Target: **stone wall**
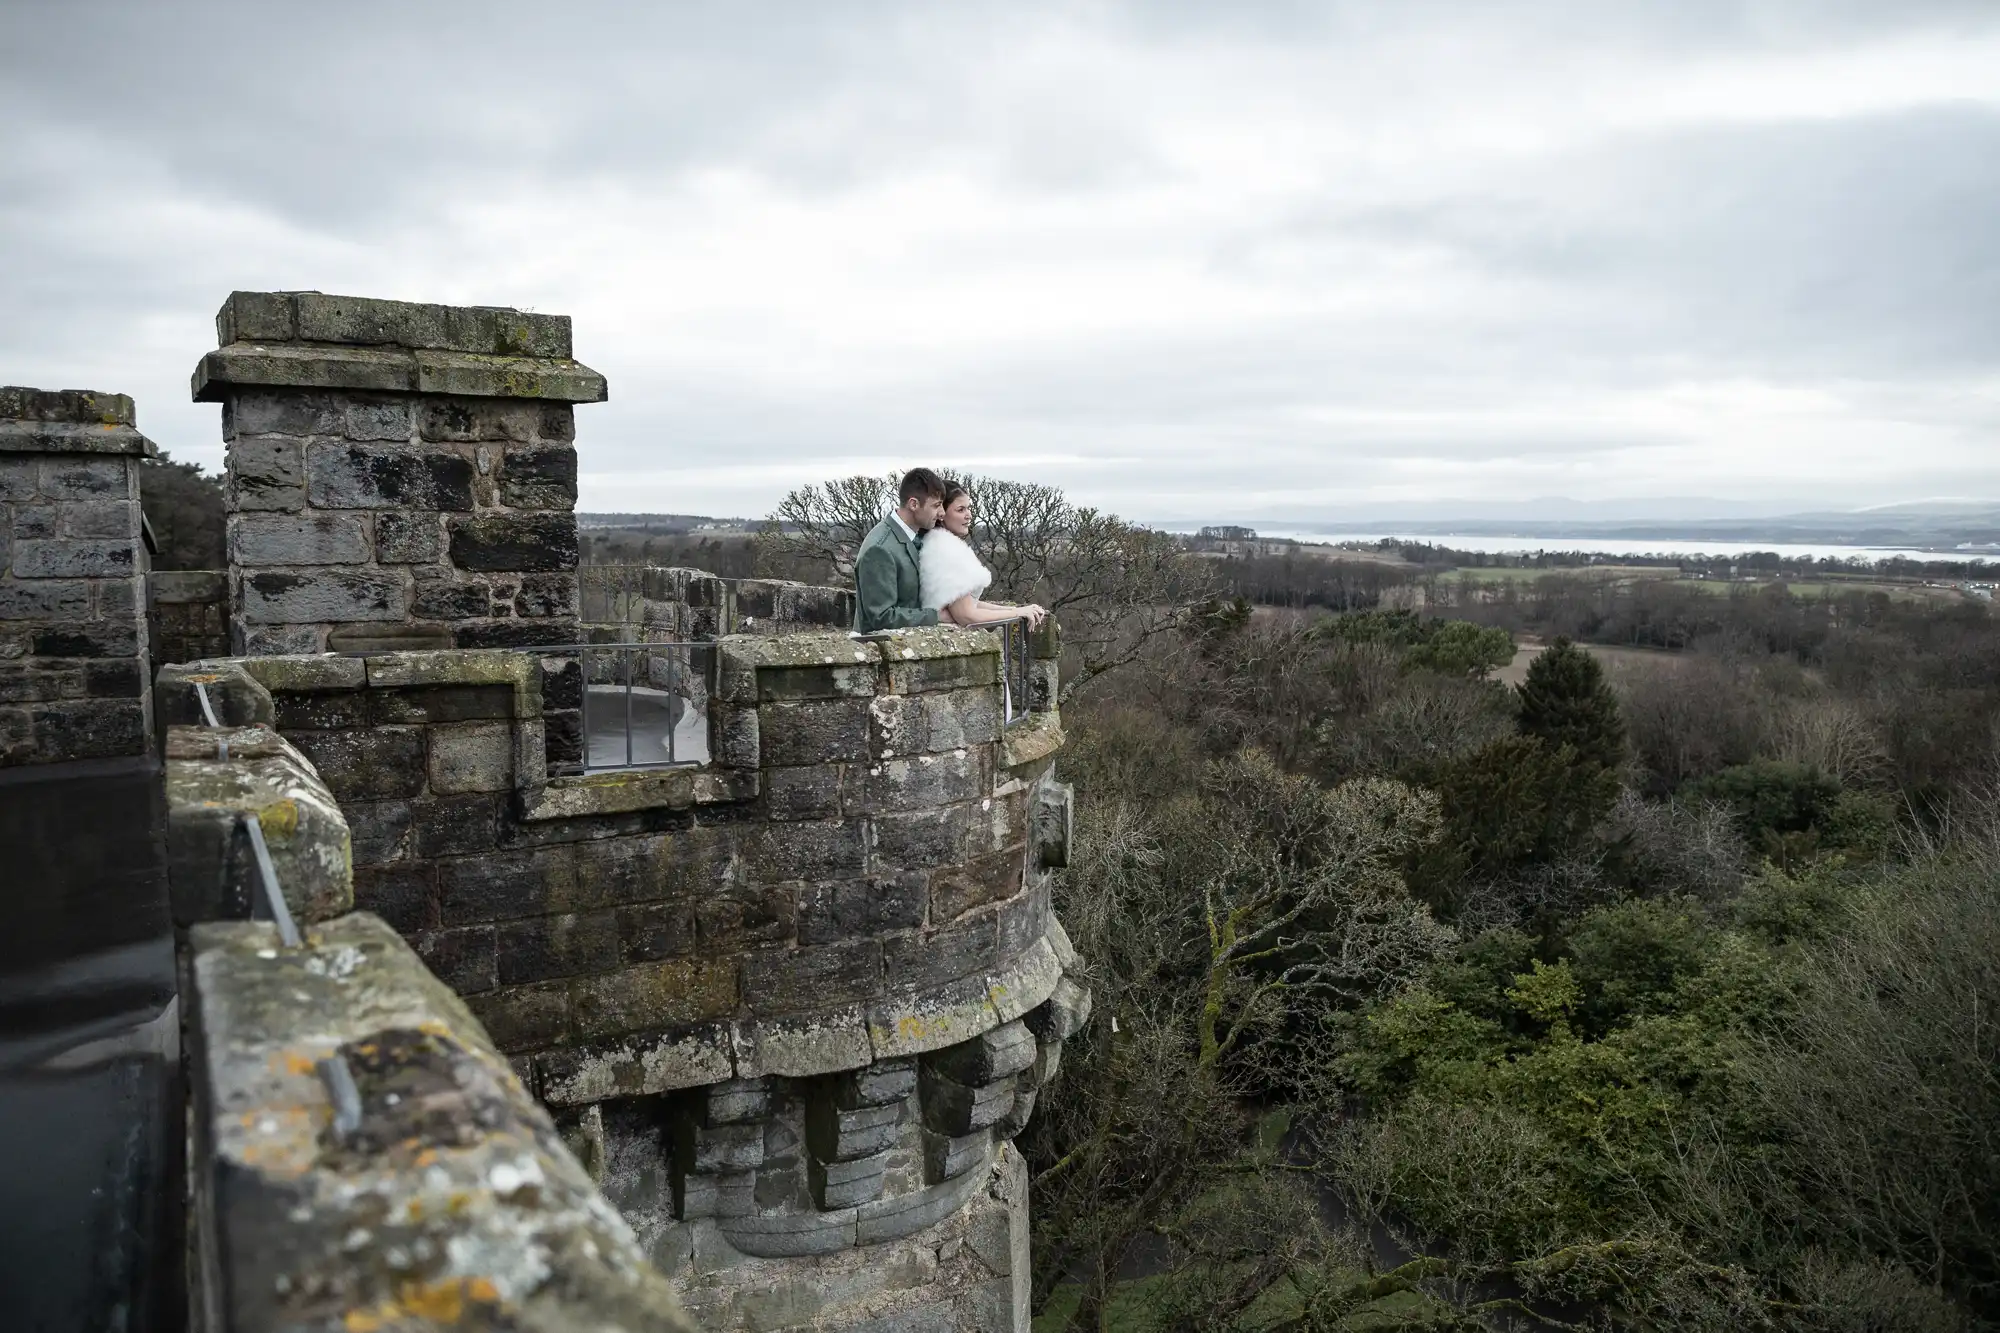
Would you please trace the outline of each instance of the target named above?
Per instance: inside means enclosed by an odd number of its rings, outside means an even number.
[[[162,665],[226,656],[229,651],[228,578],[225,570],[153,571],[148,577],[148,598],[151,611],[148,636],[154,675]]]
[[[635,641],[708,641],[732,634],[778,634],[829,629],[846,630],[855,622],[853,590],[809,585],[786,580],[726,578],[691,568],[620,565],[584,565],[580,570],[583,622],[594,627],[615,627]]]
[[[544,676],[523,653],[395,653],[366,659],[276,657],[171,669],[162,676],[162,708],[185,712],[184,675],[210,675],[236,722],[264,716],[313,763],[352,829],[355,904],[387,919],[467,1004],[542,1100],[706,1328],[1025,1329],[1025,1193],[1008,1139],[1021,1129],[1089,1002],[1067,942],[1049,910],[1046,868],[1065,857],[1067,794],[1047,771],[1061,735],[1053,715],[1002,728],[993,638],[942,628],[859,642],[842,633],[722,639],[707,767],[549,777],[537,744]]]
[[[145,563],[138,495],[138,459],[154,456],[154,446],[134,428],[134,403],[124,395],[0,387],[0,766],[145,755],[151,734],[144,593]]]
[[[429,647],[513,646],[574,641],[578,614],[574,403],[604,400],[604,378],[573,360],[568,317],[299,293],[235,293],[216,317],[220,347],[203,358],[193,377],[194,398],[223,404],[233,651],[250,655]]]

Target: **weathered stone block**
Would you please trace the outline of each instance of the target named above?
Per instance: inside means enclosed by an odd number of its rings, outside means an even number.
[[[526,618],[575,618],[579,601],[576,576],[568,573],[555,574],[529,574],[522,577],[513,604],[514,615]]]
[[[240,514],[229,517],[228,529],[231,562],[245,566],[344,564],[362,563],[370,557],[370,542],[359,517],[342,515],[306,515]]]
[[[1002,729],[1001,697],[997,687],[908,695],[882,695],[871,701],[871,752],[878,758],[953,750],[996,742]]]
[[[413,615],[426,620],[454,621],[482,618],[491,614],[492,591],[483,583],[459,581],[426,569],[416,575],[412,609]]]
[[[771,886],[730,886],[697,902],[696,911],[703,948],[713,952],[738,951],[747,945],[792,939],[796,929],[796,903],[791,889]]]
[[[766,1128],[763,1122],[768,1118],[770,1103],[769,1087],[763,1078],[733,1080],[708,1087],[705,1091],[705,1120],[709,1126],[731,1125],[755,1122],[760,1140],[765,1136]]]
[[[438,442],[532,441],[536,438],[540,419],[539,404],[523,400],[459,398],[425,400],[418,413],[418,427],[422,440]]]
[[[354,871],[354,905],[356,909],[374,912],[399,932],[407,936],[435,927],[437,919],[433,868],[428,866],[361,866]]]
[[[410,441],[413,433],[411,403],[410,399],[354,397],[346,402],[344,433],[348,439],[359,441]]]
[[[566,510],[574,507],[577,496],[577,455],[574,447],[566,444],[508,447],[504,452],[499,481],[499,495],[501,503],[512,508],[538,510]]]
[[[884,965],[892,986],[928,989],[964,978],[981,976],[993,970],[999,958],[993,917],[986,913],[925,935],[895,936],[883,941]]]
[[[937,1184],[962,1176],[965,1172],[984,1166],[989,1159],[993,1144],[992,1131],[983,1129],[959,1136],[946,1135],[926,1129],[921,1131],[926,1183]]]
[[[1027,1070],[1035,1063],[1037,1040],[1022,1022],[1016,1021],[988,1031],[971,1040],[933,1053],[923,1058],[923,1063],[944,1077],[962,1085],[977,1086],[996,1082],[1000,1079]]]
[[[838,1109],[851,1110],[869,1106],[885,1106],[899,1104],[915,1091],[917,1086],[916,1061],[908,1059],[879,1060],[832,1080],[830,1095]]]
[[[446,723],[507,720],[515,716],[516,692],[506,685],[436,685],[372,689],[366,692],[371,722],[379,724],[415,723]]]
[[[19,579],[55,579],[125,577],[132,575],[137,568],[133,543],[126,541],[49,539],[16,541],[12,553],[12,572]]]
[[[850,1207],[880,1198],[883,1193],[887,1153],[845,1162],[824,1162],[816,1158],[808,1158],[810,1189],[815,1206],[823,1210]]]
[[[307,572],[263,571],[245,574],[241,582],[241,619],[251,624],[289,625],[320,622],[363,622],[403,620],[407,614],[407,597],[401,578],[391,574],[335,567]]]
[[[314,442],[306,448],[306,481],[308,497],[314,506],[329,509],[471,510],[474,506],[472,461],[455,454],[399,446]]]
[[[576,522],[572,514],[523,513],[455,517],[449,521],[449,553],[452,564],[463,571],[558,572],[576,568],[579,558]]]
[[[710,960],[678,959],[632,966],[610,974],[573,982],[577,1034],[586,1038],[616,1036],[631,1032],[653,1030],[722,1017],[735,1010],[737,994],[735,966]]]
[[[871,1056],[871,1043],[862,1009],[858,1005],[815,1009],[809,1013],[736,1022],[735,1062],[738,1074],[805,1078],[849,1069],[867,1062]]]
[[[423,857],[433,857],[472,854],[492,850],[498,843],[499,802],[504,798],[488,793],[476,793],[467,795],[426,798],[412,803],[412,817],[416,854]]]
[[[513,726],[504,720],[437,724],[429,729],[428,781],[432,794],[455,794],[480,791],[501,791],[511,788],[513,777]]]
[[[0,582],[0,621],[9,622],[36,620],[86,620],[90,616],[91,583],[81,580],[38,580],[29,583]]]
[[[139,535],[139,508],[132,500],[113,500],[73,502],[61,505],[60,535],[71,538],[135,540]]]
[[[764,1160],[765,1132],[761,1123],[709,1125],[690,1124],[686,1127],[687,1155],[684,1170],[702,1173],[749,1171],[761,1166]]]
[[[726,1025],[708,1024],[676,1028],[659,1035],[581,1044],[535,1057],[544,1098],[553,1104],[579,1104],[613,1098],[638,1097],[714,1083],[731,1077],[731,1061]]]
[[[322,392],[305,390],[251,390],[237,392],[226,405],[225,435],[233,437],[271,435],[300,437],[309,436],[338,436],[344,433],[345,418],[343,397]]]
[[[882,986],[882,946],[875,940],[855,940],[842,943],[754,953],[743,958],[743,1002],[751,1013],[761,1015],[788,1014],[858,1002],[880,993]]]
[[[757,882],[773,883],[806,880],[834,880],[858,878],[865,874],[867,858],[866,830],[859,821],[802,821],[767,826],[738,836],[744,870]]]
[[[932,878],[930,889],[934,921],[940,924],[951,921],[980,906],[1013,898],[1022,890],[1025,858],[1021,849],[1015,848],[939,870]]]
[[[886,654],[891,692],[898,694],[913,694],[936,690],[964,690],[996,685],[999,678],[999,652],[996,646],[987,651],[958,656],[920,657],[914,660],[900,660],[892,650]]]
[[[21,504],[37,498],[39,494],[39,469],[37,460],[32,457],[0,457],[0,503]]]
[[[11,542],[20,542],[53,539],[61,536],[61,515],[63,507],[60,503],[20,504],[14,507],[10,532]]]
[[[1030,884],[1023,892],[998,907],[995,914],[996,948],[1001,959],[1012,959],[1024,953],[1048,932],[1051,915],[1049,889],[1046,881]]]
[[[766,703],[760,707],[759,733],[762,739],[762,763],[767,767],[866,761],[870,751],[871,700],[862,698]]]
[[[438,514],[420,511],[408,512],[390,511],[379,514],[375,520],[375,559],[385,563],[425,563],[439,560],[443,550],[442,524]]]
[[[427,931],[414,936],[412,942],[419,955],[438,978],[460,995],[471,995],[491,990],[503,979],[496,971],[496,932],[493,926],[475,926],[448,930]]]
[[[574,885],[574,863],[567,847],[515,851],[492,851],[490,843],[484,854],[442,862],[438,870],[442,920],[447,926],[542,915],[568,900]]]
[[[638,903],[683,896],[678,872],[696,864],[707,864],[718,855],[726,862],[727,848],[704,830],[691,830],[685,834],[586,842],[577,846],[577,876],[573,901],[579,906],[596,907]]]
[[[500,924],[497,935],[499,952],[498,977],[503,984],[521,984],[589,973],[613,971],[620,966],[620,941],[616,915],[609,911],[534,917]]]
[[[563,982],[503,988],[467,996],[466,1001],[498,1048],[508,1052],[534,1050],[566,1041],[570,1035],[569,995]]]
[[[844,792],[845,805],[849,812],[875,814],[914,810],[988,797],[992,790],[991,746],[938,754],[883,760],[855,769]]]
[[[808,1100],[805,1121],[808,1145],[813,1157],[822,1162],[854,1161],[881,1153],[895,1144],[904,1123],[904,1108],[902,1102],[843,1110],[828,1099],[821,1097]]]
[[[1016,1082],[1010,1076],[987,1085],[967,1086],[946,1078],[927,1065],[921,1065],[919,1073],[919,1101],[924,1125],[934,1132],[950,1136],[962,1136],[998,1123],[1013,1108]]]
[[[44,499],[61,500],[130,499],[134,497],[134,480],[128,462],[118,458],[55,457],[42,459],[38,491]]]
[[[237,511],[271,511],[296,512],[305,506],[305,493],[302,443],[294,438],[234,438],[226,448],[225,472],[232,508]]]
[[[1042,1041],[1056,1048],[1072,1037],[1088,1022],[1091,1011],[1091,991],[1066,975],[1059,981],[1053,994],[1024,1017],[1023,1022]]]
[[[691,953],[696,943],[696,926],[692,906],[677,904],[648,904],[619,909],[617,915],[625,959],[632,962],[655,961]]]
[[[835,765],[816,765],[807,767],[768,768],[762,774],[766,810],[773,819],[826,819],[839,817],[842,769]]]
[[[132,657],[138,652],[138,627],[136,623],[86,623],[60,626],[38,626],[31,632],[30,651],[34,656],[46,658],[85,658]]]
[[[361,731],[296,732],[288,738],[310,759],[333,794],[341,800],[375,800],[414,796],[423,790],[424,737],[420,728],[384,727]]]
[[[853,937],[877,935],[887,931],[920,927],[925,921],[928,896],[925,878],[920,874],[901,874],[862,880],[805,885],[800,891],[797,932],[800,944],[822,944]]]

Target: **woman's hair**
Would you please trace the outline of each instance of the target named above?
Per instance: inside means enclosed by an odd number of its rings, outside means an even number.
[[[963,497],[970,498],[970,493],[965,487],[954,484],[947,484],[945,491],[943,503],[947,509],[959,498]]]

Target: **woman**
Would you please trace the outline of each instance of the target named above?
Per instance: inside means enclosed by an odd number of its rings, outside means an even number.
[[[922,606],[939,611],[941,623],[975,625],[1025,617],[1030,626],[1038,626],[1047,613],[1038,605],[1019,606],[981,601],[979,596],[991,582],[992,576],[967,543],[973,515],[972,499],[964,487],[948,486],[944,511],[939,521],[922,540],[919,563]]]

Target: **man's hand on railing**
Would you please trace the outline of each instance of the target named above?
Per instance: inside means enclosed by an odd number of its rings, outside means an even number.
[[[1039,605],[1029,604],[1022,608],[1023,615],[1029,628],[1038,628],[1047,615],[1047,611]]]

